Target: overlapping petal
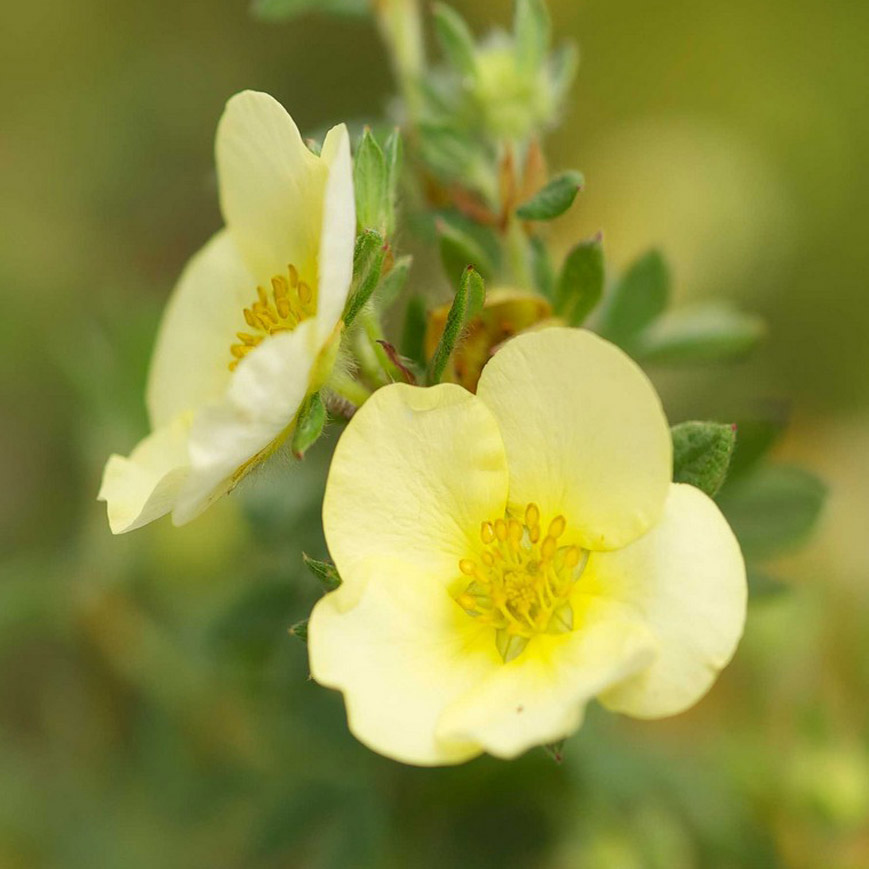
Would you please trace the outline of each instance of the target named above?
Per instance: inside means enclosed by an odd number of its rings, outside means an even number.
[[[375,751],[413,765],[434,765],[463,762],[481,752],[475,740],[440,739],[436,734],[437,721],[446,705],[466,693],[502,664],[492,640],[491,631],[471,620],[438,583],[421,571],[412,571],[404,558],[385,556],[354,564],[353,580],[366,586],[356,606],[344,609],[336,592],[328,595],[316,604],[309,622],[309,651],[312,676],[321,684],[343,691],[350,728],[356,737]]]
[[[232,238],[222,229],[190,261],[181,276],[164,313],[151,363],[146,396],[151,425],[155,428],[165,425],[182,413],[190,412],[221,397],[230,382],[230,345],[236,341],[235,332],[243,327],[242,310],[250,304],[257,283],[242,260]]]
[[[356,220],[354,191],[349,138],[346,126],[342,124],[329,131],[323,143],[321,158],[328,171],[323,202],[323,217],[318,264],[317,319],[317,340],[321,344],[329,339],[343,312],[352,278]]]
[[[111,456],[105,467],[98,499],[107,503],[107,514],[112,533],[117,534],[136,529],[170,512],[187,477],[189,469],[187,445],[191,416],[185,415],[158,429],[140,442],[129,457]]]
[[[291,332],[273,336],[245,357],[234,372],[229,387],[221,400],[200,410],[194,421],[189,441],[190,473],[180,493],[173,514],[176,525],[190,521],[238,481],[247,466],[264,457],[260,453],[278,447],[282,436],[288,434],[297,412],[308,390],[310,374],[315,360],[310,351],[312,336],[316,329],[315,321],[308,319]]]
[[[547,515],[563,513],[584,547],[595,550],[613,549],[626,545],[650,528],[662,513],[672,473],[672,448],[668,424],[655,390],[641,369],[615,346],[584,330],[550,328],[518,336],[506,344],[485,367],[476,392],[496,416],[505,444],[510,470],[510,503],[520,509],[529,501],[536,501]]]
[[[360,566],[383,556],[401,565],[408,583],[424,580],[439,583],[442,588],[457,577],[457,563],[478,545],[480,523],[504,514],[508,485],[507,465],[502,440],[493,416],[481,401],[460,387],[448,383],[427,389],[396,384],[379,389],[359,410],[339,441],[332,462],[322,510],[328,548],[345,582],[339,592],[348,606],[356,598],[372,568]]]
[[[581,629],[558,635],[541,635],[532,639],[524,652],[513,660],[494,669],[469,688],[463,696],[448,706],[439,720],[436,733],[440,738],[476,744],[491,755],[511,759],[533,746],[554,742],[574,732],[581,724],[586,703],[603,690],[648,666],[657,652],[657,645],[651,632],[626,608],[602,598],[587,602]]]
[[[714,502],[695,487],[673,484],[669,493],[662,521],[640,540],[617,552],[593,553],[587,569],[604,594],[631,607],[657,638],[661,651],[652,666],[601,696],[602,702],[613,710],[647,719],[675,714],[693,705],[707,692],[722,668],[730,661],[744,628],[747,592],[744,562],[736,538]]]
[[[293,263],[310,282],[316,272],[323,215],[323,191],[326,183],[327,165],[307,148],[294,121],[279,102],[267,94],[246,90],[230,99],[218,127],[215,146],[221,206],[227,227],[249,268],[261,283],[273,275],[284,273],[288,263]]]

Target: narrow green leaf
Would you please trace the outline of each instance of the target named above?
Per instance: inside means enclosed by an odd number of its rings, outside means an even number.
[[[668,304],[670,281],[668,270],[662,256],[658,251],[652,250],[638,259],[612,288],[604,302],[598,329],[600,335],[623,347],[631,346],[637,335],[663,312]]]
[[[319,392],[309,396],[302,405],[293,434],[291,445],[292,452],[297,459],[302,459],[306,453],[322,434],[327,418],[326,409]]]
[[[552,302],[555,298],[556,284],[556,278],[549,250],[545,243],[540,237],[535,235],[530,237],[529,243],[531,266],[535,284],[540,293]]]
[[[548,10],[544,0],[516,0],[514,22],[518,68],[527,74],[535,74],[540,68],[547,54],[551,40],[551,22]]]
[[[753,473],[734,481],[720,492],[717,501],[737,536],[747,557],[766,558],[786,551],[802,542],[812,530],[820,515],[828,489],[817,477],[800,468],[787,465],[772,464],[758,467]]]
[[[711,422],[689,421],[671,427],[673,445],[673,480],[677,483],[686,483],[696,487],[711,497],[715,496],[726,479],[736,439],[735,426]]]
[[[382,309],[390,307],[397,299],[406,285],[409,275],[413,260],[412,255],[405,255],[397,260],[390,271],[384,276],[376,291],[377,304]]]
[[[516,211],[517,216],[524,220],[533,221],[544,221],[551,220],[561,215],[570,208],[584,183],[584,179],[581,173],[574,171],[568,171],[555,177],[529,200],[518,207]]]
[[[403,161],[403,140],[399,130],[396,126],[386,141],[383,150],[386,169],[386,204],[385,227],[386,236],[391,237],[395,229],[395,213],[397,204],[398,190]]]
[[[473,75],[476,66],[474,38],[463,17],[452,8],[442,3],[436,3],[433,12],[436,35],[443,51],[450,66],[462,75]]]
[[[604,284],[605,270],[604,256],[601,240],[593,239],[578,244],[567,254],[557,285],[555,297],[555,309],[570,325],[577,326],[582,324],[601,299]]]
[[[289,635],[307,644],[308,632],[308,619],[303,619],[292,626],[289,630]]]
[[[465,325],[482,310],[485,298],[485,285],[481,276],[472,266],[468,266],[463,273],[460,285],[448,314],[444,330],[431,361],[428,373],[429,384],[436,384],[440,382],[450,357],[461,338]]]
[[[338,588],[341,584],[341,579],[334,564],[328,562],[316,560],[303,552],[302,556],[304,564],[318,581],[326,592],[332,591]]]
[[[665,364],[679,364],[722,361],[742,357],[751,351],[766,333],[765,325],[761,317],[741,312],[728,303],[714,302],[664,314],[637,338],[633,351],[636,358],[645,362]]]
[[[368,229],[385,230],[389,199],[387,166],[383,151],[368,128],[366,128],[356,150],[354,158],[354,183],[357,218],[357,224],[360,230]]]
[[[409,298],[406,310],[400,347],[401,355],[417,364],[421,368],[425,368],[425,359],[424,344],[427,325],[427,312],[425,299],[420,294],[414,294]]]
[[[371,11],[371,5],[370,0],[253,0],[252,9],[254,16],[263,20],[288,20],[310,12],[327,13],[342,15],[361,16],[369,15]]]
[[[343,319],[347,327],[352,324],[359,312],[371,297],[379,282],[386,251],[382,236],[377,231],[366,229],[357,238],[354,256],[354,276],[353,285],[344,310]]]
[[[482,275],[487,278],[493,274],[495,269],[494,264],[482,246],[469,234],[464,232],[456,226],[440,219],[436,226],[439,238],[439,248],[442,262],[447,275],[451,282],[455,284],[463,280],[468,266],[472,266]]]

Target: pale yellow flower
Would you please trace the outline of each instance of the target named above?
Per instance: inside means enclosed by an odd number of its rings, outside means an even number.
[[[306,147],[293,120],[273,97],[246,91],[230,99],[216,133],[216,154],[221,206],[226,224],[188,264],[165,311],[150,370],[146,396],[152,431],[127,458],[113,455],[106,466],[99,498],[106,501],[112,532],[131,531],[169,512],[177,525],[191,520],[282,444],[291,430],[304,397],[322,386],[332,368],[341,334],[341,318],[351,281],[356,226],[349,139],[343,124],[328,132],[319,158]]]
[[[587,331],[551,327],[511,339],[484,368],[476,396],[451,383],[425,389],[396,384],[379,390],[354,417],[336,448],[324,502],[324,526],[329,548],[344,584],[317,603],[309,623],[310,665],[315,680],[344,692],[351,731],[373,750],[405,762],[423,765],[459,763],[484,751],[508,759],[532,746],[557,741],[579,728],[586,703],[597,696],[608,708],[646,719],[671,715],[690,707],[706,692],[734,652],[745,621],[746,571],[736,539],[713,501],[694,487],[671,484],[672,446],[667,422],[655,391],[641,370],[619,349]]]

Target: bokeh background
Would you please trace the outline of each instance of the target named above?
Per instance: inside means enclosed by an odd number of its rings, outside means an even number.
[[[347,736],[340,699],[308,681],[305,649],[286,629],[308,611],[318,591],[298,567],[300,550],[324,554],[317,516],[330,441],[294,470],[275,467],[180,531],[165,522],[113,539],[95,495],[107,453],[127,451],[146,430],[142,386],[160,310],[185,259],[219,226],[212,155],[214,129],[226,97],[248,86],[277,95],[305,129],[381,115],[391,93],[389,70],[370,22],[311,18],[286,26],[253,21],[243,0],[41,1],[3,2],[0,11],[0,625],[0,867],[542,866],[547,867],[869,867],[869,499],[868,113],[865,109],[869,4],[849,0],[552,0],[556,31],[582,45],[582,68],[566,124],[550,141],[553,164],[583,168],[588,190],[557,230],[563,245],[603,227],[609,256],[619,265],[654,244],[663,246],[675,274],[679,301],[725,294],[769,319],[769,340],[748,362],[678,375],[655,373],[672,419],[743,414],[762,401],[786,402],[792,423],[777,455],[800,461],[824,476],[832,492],[818,534],[798,555],[770,566],[788,589],[752,604],[745,638],[731,667],[699,707],[673,720],[640,724],[594,709],[559,767],[539,749],[511,765],[484,758],[454,770],[409,769],[371,754]],[[477,28],[509,19],[509,2],[455,1]]]

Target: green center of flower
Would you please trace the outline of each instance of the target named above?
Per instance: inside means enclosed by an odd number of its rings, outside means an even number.
[[[542,531],[539,508],[533,503],[526,507],[523,521],[502,518],[482,523],[480,535],[484,548],[479,557],[461,559],[458,569],[471,580],[455,599],[470,616],[495,628],[497,646],[505,662],[516,658],[534,635],[544,633],[563,633],[573,630],[573,611],[569,601],[571,593],[587,562],[588,552],[575,545],[558,545],[566,529],[566,519],[559,515],[550,522],[545,536]]]
[[[235,333],[240,343],[231,344],[230,352],[233,357],[229,364],[230,371],[235,370],[239,362],[266,338],[277,333],[293,331],[300,322],[315,314],[315,304],[314,292],[309,284],[301,280],[296,266],[289,264],[287,275],[277,275],[271,278],[271,296],[262,285],[257,287],[257,300],[243,311],[245,321],[252,331]]]

